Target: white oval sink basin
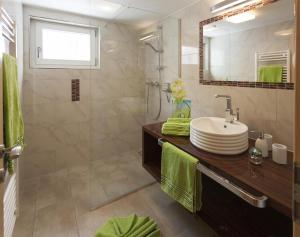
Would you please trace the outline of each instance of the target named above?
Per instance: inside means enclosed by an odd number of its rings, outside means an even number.
[[[200,117],[191,121],[190,128],[190,139],[191,143],[197,147],[206,151],[218,154],[229,155],[233,155],[242,153],[248,149],[248,127],[244,124],[240,122],[236,121],[232,123],[225,122],[225,118],[211,117]]]

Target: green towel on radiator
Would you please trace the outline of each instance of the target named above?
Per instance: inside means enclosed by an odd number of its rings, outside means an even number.
[[[201,201],[201,174],[197,170],[198,160],[192,156],[185,152],[179,149],[175,146],[169,143],[165,142],[163,145],[162,153],[161,170],[161,189],[191,212],[195,213],[200,210],[202,204]]]
[[[117,218],[118,217],[112,218],[103,226],[98,230],[95,236],[96,237],[160,237],[160,231],[154,220],[148,217],[139,217],[135,215],[130,215],[132,216]]]
[[[282,82],[283,67],[280,65],[273,65],[269,66],[261,66],[259,69],[259,81],[262,82],[266,82],[277,83]]]
[[[22,112],[20,102],[20,96],[18,82],[18,73],[16,59],[10,55],[4,54],[3,57],[3,102],[4,124],[4,131],[5,147],[11,147],[17,144],[24,145],[24,126]],[[14,173],[13,172],[13,167],[12,162],[8,159],[8,169],[10,174]]]

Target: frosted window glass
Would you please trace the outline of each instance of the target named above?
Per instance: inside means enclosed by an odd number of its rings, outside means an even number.
[[[78,33],[74,32],[64,31],[49,29],[42,29],[42,51],[43,59],[58,60],[86,61],[91,61],[91,54],[90,50],[91,44],[90,34]]]

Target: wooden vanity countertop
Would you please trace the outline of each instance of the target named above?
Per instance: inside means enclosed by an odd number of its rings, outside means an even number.
[[[267,205],[273,208],[289,217],[292,217],[292,201],[293,165],[293,153],[288,151],[288,165],[280,165],[273,162],[271,153],[269,154],[269,158],[265,158],[261,166],[256,166],[249,163],[249,158],[248,151],[238,155],[233,155],[233,156],[213,154],[200,149],[191,144],[189,137],[168,136],[161,134],[161,129],[162,123],[155,123],[157,124],[144,125],[143,130],[155,137],[160,138],[176,146],[186,152],[199,159],[199,162],[236,184],[255,194],[264,195],[268,197]],[[249,138],[251,148],[254,144],[254,141]]]

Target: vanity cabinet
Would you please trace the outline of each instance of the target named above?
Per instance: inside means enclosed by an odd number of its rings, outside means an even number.
[[[202,201],[203,205],[200,212],[194,218],[201,218],[215,230],[220,236],[229,237],[287,237],[292,236],[292,156],[289,152],[289,165],[285,166],[281,166],[272,162],[271,158],[264,160],[263,166],[254,166],[248,163],[248,153],[246,152],[240,155],[230,157],[211,154],[194,147],[190,142],[188,138],[183,137],[165,136],[161,134],[161,123],[143,126],[143,167],[160,183],[161,154],[162,148],[158,143],[158,139],[169,142],[188,153],[199,159],[199,162],[241,188],[257,195],[264,195],[268,197],[266,208],[258,208],[251,205],[206,175],[202,174]]]

